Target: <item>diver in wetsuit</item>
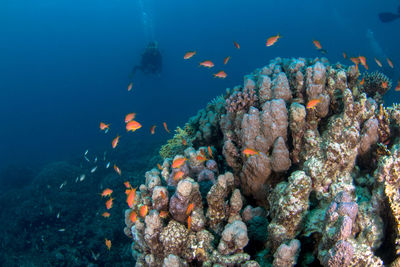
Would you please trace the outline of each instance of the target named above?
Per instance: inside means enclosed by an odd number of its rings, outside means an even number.
[[[393,21],[399,18],[400,18],[400,7],[399,5],[397,12],[397,13],[386,12],[380,13],[378,15],[381,22],[385,23]]]
[[[157,42],[150,42],[147,46],[143,54],[142,55],[140,65],[135,66],[132,71],[131,76],[132,77],[134,76],[137,71],[138,70],[139,70],[146,74],[154,74],[158,75],[161,73],[162,69],[162,57],[160,51],[159,51]]]

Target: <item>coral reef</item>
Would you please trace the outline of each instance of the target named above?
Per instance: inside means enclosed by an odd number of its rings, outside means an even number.
[[[222,95],[217,97],[207,104],[206,108],[199,111],[196,116],[190,117],[188,124],[191,129],[195,129],[192,134],[193,138],[192,142],[196,147],[202,146],[206,146],[215,143],[222,136],[219,125],[220,117],[225,111],[225,100]]]
[[[175,133],[172,139],[169,139],[166,144],[161,147],[160,151],[160,155],[163,159],[168,158],[174,157],[177,154],[182,154],[185,149],[186,149],[188,143],[190,145],[192,141],[193,136],[193,130],[190,125],[191,124],[186,124],[184,128],[184,129],[178,127],[175,129]]]
[[[387,107],[382,106],[382,96],[391,88],[391,81],[384,75],[376,72],[363,75],[363,82],[356,66],[345,66],[339,63],[331,64],[325,58],[307,59],[286,59],[276,58],[267,65],[244,77],[244,83],[211,102],[185,125],[187,146],[182,146],[181,137],[174,137],[163,150],[164,160],[161,173],[154,169],[146,174],[146,182],[140,188],[133,210],[137,211],[142,204],[149,207],[149,214],[133,223],[126,221],[125,233],[133,240],[133,253],[137,258],[137,266],[195,266],[199,264],[205,266],[295,266],[307,266],[311,264],[326,266],[382,266],[394,262],[400,253],[400,197],[399,193],[400,153],[400,109],[398,105]],[[159,218],[155,217],[168,210],[170,216]],[[173,169],[173,162],[184,162]]]
[[[364,82],[364,84],[361,89],[361,92],[365,92],[368,96],[373,98],[378,102],[382,101],[382,98],[385,93],[391,88],[392,84],[391,80],[385,75],[383,73],[376,71],[369,73],[365,72],[363,76]]]

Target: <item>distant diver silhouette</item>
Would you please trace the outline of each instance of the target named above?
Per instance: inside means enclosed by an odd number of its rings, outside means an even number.
[[[158,75],[161,73],[162,69],[162,56],[158,48],[158,46],[157,42],[150,42],[147,46],[144,52],[141,57],[140,65],[134,66],[132,70],[131,77],[132,79],[138,70],[139,70],[146,74],[154,74]]]
[[[399,5],[397,12],[397,13],[386,12],[380,13],[378,15],[381,22],[386,23],[391,22],[399,18],[400,18],[400,7]]]

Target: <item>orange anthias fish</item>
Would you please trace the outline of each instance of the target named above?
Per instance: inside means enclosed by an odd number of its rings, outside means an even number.
[[[163,122],[164,129],[168,132],[166,133],[170,133],[169,129],[168,128],[166,122]]]
[[[348,58],[347,57],[347,55],[344,51],[342,54],[344,59]]]
[[[129,191],[126,201],[129,207],[132,208],[136,197],[136,188],[134,189],[129,190]]]
[[[190,215],[194,208],[194,203],[190,203],[187,208],[186,215]]]
[[[268,47],[273,45],[277,42],[279,38],[281,38],[280,34],[277,34],[279,35],[269,37],[267,40],[266,45]]]
[[[130,195],[128,194],[133,190],[131,189],[126,189],[125,192],[126,195]]]
[[[112,142],[112,147],[114,150],[117,146],[118,145],[120,136],[118,136],[114,138]]]
[[[360,81],[360,85],[363,85],[365,81],[365,78],[364,78]]]
[[[130,215],[129,216],[130,221],[133,223],[135,223],[137,219],[137,215],[135,211],[131,211]]]
[[[313,40],[313,44],[315,45],[317,49],[321,50],[322,48],[322,47],[319,41],[317,40]]]
[[[204,61],[199,63],[200,66],[208,67],[209,68],[214,67],[214,63],[212,61],[208,60]]]
[[[184,158],[177,158],[179,159],[175,159],[172,164],[172,168],[178,168],[182,166],[185,162],[188,159]]]
[[[113,202],[114,198],[109,198],[111,199],[107,200],[105,205],[106,205],[107,210],[111,209],[113,205]]]
[[[223,63],[224,61],[224,65],[225,65],[229,62],[230,58],[230,56],[228,56],[224,59]]]
[[[368,70],[368,65],[367,65],[365,56],[360,56],[358,57],[361,64]]]
[[[162,218],[167,218],[169,213],[170,212],[166,211],[162,210],[164,211],[160,211],[159,216]]]
[[[196,51],[190,51],[186,53],[185,52],[184,58],[185,60],[189,59],[195,55],[196,53]]]
[[[148,207],[147,205],[143,205],[140,207],[140,211],[139,212],[141,217],[143,217],[143,218],[147,215],[148,211]]]
[[[396,87],[395,86],[395,91],[400,91],[400,80],[399,80]]]
[[[129,121],[126,125],[126,130],[128,131],[132,131],[132,132],[136,131],[136,130],[141,128],[142,126],[139,122],[132,120],[133,121]]]
[[[131,91],[133,86],[133,84],[134,83],[130,82],[127,88],[128,91]]]
[[[126,115],[125,118],[125,123],[127,123],[133,120],[134,118],[135,120],[136,113],[130,113]]]
[[[187,222],[188,226],[188,230],[190,230],[191,226],[191,216],[188,216]]]
[[[129,181],[125,181],[124,184],[126,188],[131,189],[132,189],[132,187]]]
[[[395,68],[394,67],[393,63],[390,58],[387,58],[387,62],[391,68]]]
[[[388,85],[388,82],[386,81],[384,82],[382,82],[382,87],[385,89],[387,89]]]
[[[109,218],[110,217],[110,213],[109,212],[106,212],[102,213],[102,216],[105,218]]]
[[[364,65],[366,64],[366,60],[365,56],[359,56],[358,58],[361,64]]]
[[[249,156],[255,155],[259,155],[259,152],[255,150],[250,148],[247,148],[243,150],[243,152],[246,156],[250,157]]]
[[[100,122],[100,129],[103,130],[109,129],[109,125],[111,124],[106,124],[102,122]]]
[[[156,133],[155,132],[156,125],[152,125],[150,129],[150,132],[152,135]]]
[[[112,189],[106,188],[106,190],[105,188],[101,194],[102,198],[103,197],[111,196],[111,195],[113,191]]]
[[[382,67],[382,63],[375,57],[374,59],[376,63],[379,67]]]
[[[121,172],[122,173],[119,167],[115,164],[114,163],[114,167],[113,165],[115,171],[121,176]]]
[[[227,74],[222,70],[217,73],[213,74],[214,77],[218,78],[222,78],[223,79],[227,77]]]
[[[157,164],[157,168],[158,166],[159,170],[162,170],[162,166],[158,163]]]
[[[351,57],[350,60],[356,65],[358,65],[360,62],[359,58],[357,57]]]
[[[236,49],[240,49],[240,45],[235,41],[233,41],[234,45]]]
[[[306,108],[309,109],[315,109],[316,106],[320,103],[321,103],[321,99],[319,98],[317,99],[313,99],[308,102]]]
[[[184,172],[183,171],[179,171],[175,173],[173,178],[175,182],[176,181],[179,180],[184,176]]]
[[[112,245],[111,242],[111,240],[105,239],[105,244],[108,250],[110,250]]]
[[[208,152],[211,158],[213,158],[212,150],[210,146],[208,146]]]
[[[160,193],[163,199],[165,200],[166,198],[166,196],[164,192],[162,191],[160,191]]]

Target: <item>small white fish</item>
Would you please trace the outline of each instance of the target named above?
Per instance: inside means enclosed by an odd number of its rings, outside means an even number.
[[[77,183],[79,179],[79,176],[78,176],[75,181],[75,183]]]
[[[97,160],[97,155],[94,160],[94,163],[96,163],[98,159]]]
[[[86,150],[84,154],[86,156],[88,154],[88,150]]]
[[[105,134],[108,133],[109,129],[110,128],[106,128],[104,132]]]
[[[96,261],[97,261],[100,255],[100,253],[95,254],[91,249],[91,254],[93,259]]]
[[[96,165],[95,167],[91,169],[91,173],[94,173],[96,171],[97,167]]]
[[[60,216],[60,212],[58,212],[57,217],[58,220]]]
[[[67,181],[64,181],[59,187],[59,189],[63,189],[61,188],[64,187],[67,183]]]
[[[110,166],[110,162],[108,162],[106,166],[106,168],[109,168]]]
[[[79,181],[80,180],[81,183],[85,178],[85,174],[82,174],[80,177]]]
[[[66,230],[63,228],[58,230],[60,232],[64,232]]]
[[[84,157],[87,162],[91,162],[90,161],[85,155]]]

